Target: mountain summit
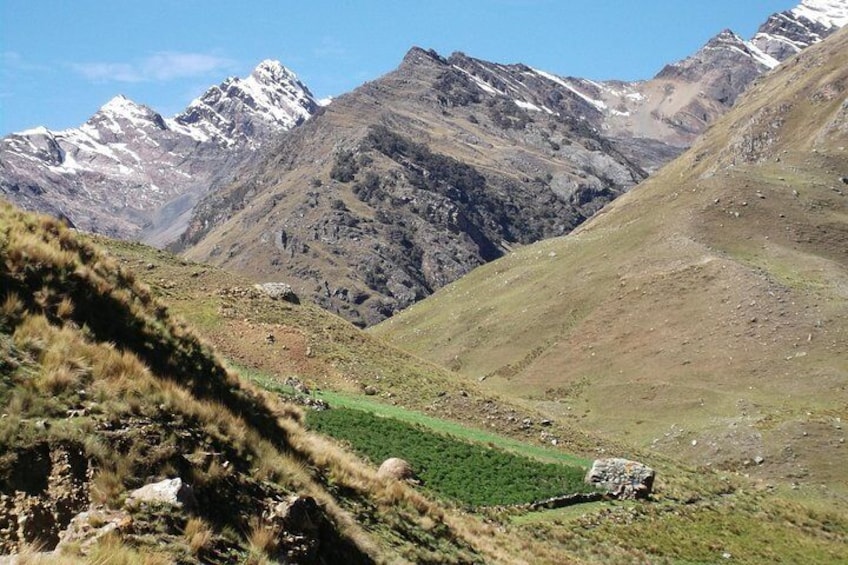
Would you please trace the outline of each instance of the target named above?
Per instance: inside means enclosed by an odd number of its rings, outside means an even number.
[[[25,209],[44,211],[65,219],[78,228],[122,238],[141,239],[164,245],[184,229],[176,219],[202,194],[226,180],[239,166],[256,158],[257,149],[274,137],[308,119],[319,107],[307,87],[289,70],[276,61],[266,60],[259,64],[249,77],[242,79],[233,77],[209,89],[173,119],[166,119],[150,108],[119,95],[107,102],[83,126],[54,132],[42,127],[12,134],[0,141],[0,193]]]
[[[848,23],[848,4],[843,0],[804,0],[793,9],[772,15],[759,29],[752,41],[760,50],[779,61],[783,61],[807,47],[824,39]]]
[[[261,62],[246,79],[231,77],[219,85],[211,87],[200,97],[196,99],[174,119],[176,123],[224,146],[247,146],[254,150],[273,134],[290,129],[308,119],[318,109],[318,104],[307,87],[299,80],[295,74],[274,60],[266,60]]]

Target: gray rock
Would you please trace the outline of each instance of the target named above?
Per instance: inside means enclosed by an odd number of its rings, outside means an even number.
[[[186,484],[178,477],[173,479],[168,479],[155,483],[148,484],[131,492],[128,496],[125,504],[128,506],[141,503],[150,503],[167,504],[182,508],[189,510],[196,506],[196,500],[190,486]]]
[[[299,299],[289,284],[280,282],[269,282],[267,283],[257,284],[253,287],[265,294],[274,300],[281,300],[293,303],[299,303]]]
[[[651,492],[656,472],[651,468],[641,463],[621,458],[606,458],[595,460],[584,481],[596,487],[604,489],[612,496],[622,499],[641,499],[648,498]]]
[[[79,513],[73,517],[67,527],[59,534],[59,542],[54,552],[57,556],[65,550],[74,547],[84,550],[94,545],[105,536],[113,532],[123,532],[129,530],[132,525],[132,518],[125,510],[93,509]]]

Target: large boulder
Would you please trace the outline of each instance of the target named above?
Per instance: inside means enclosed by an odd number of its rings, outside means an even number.
[[[280,282],[270,282],[254,285],[254,288],[262,292],[274,300],[281,300],[297,304],[299,303],[299,299],[289,284]]]
[[[645,499],[650,495],[655,477],[655,470],[639,462],[621,458],[607,458],[595,460],[585,479],[587,483],[605,490],[611,495],[620,499]]]
[[[381,478],[389,478],[399,480],[415,480],[415,474],[411,465],[405,460],[398,458],[389,458],[382,463],[377,472],[377,476]]]

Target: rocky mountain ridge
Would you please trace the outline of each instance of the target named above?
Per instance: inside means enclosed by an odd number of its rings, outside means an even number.
[[[42,127],[12,134],[0,140],[0,194],[22,207],[62,217],[81,230],[163,244],[178,236],[184,227],[178,218],[204,193],[230,178],[236,169],[256,158],[260,148],[276,135],[308,119],[319,107],[306,86],[279,63],[271,60],[261,62],[247,79],[233,77],[211,88],[174,118],[165,118],[152,109],[121,96],[113,98],[80,127],[55,132]]]
[[[283,139],[253,174],[209,196],[199,204],[181,243],[192,259],[214,262],[264,280],[287,280],[302,294],[359,325],[370,325],[392,315],[480,265],[497,258],[514,247],[566,233],[689,146],[712,120],[726,112],[748,85],[779,62],[729,30],[712,39],[694,55],[664,68],[653,80],[628,83],[562,77],[521,64],[505,65],[454,53],[448,57],[419,48],[409,50],[398,69],[335,100],[329,109]]]

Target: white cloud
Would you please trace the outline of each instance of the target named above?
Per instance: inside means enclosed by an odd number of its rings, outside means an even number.
[[[98,82],[162,82],[175,79],[201,76],[213,73],[220,73],[234,66],[234,61],[220,56],[198,53],[159,52],[142,59],[131,62],[96,62],[76,63],[70,64],[71,68],[90,80]]]
[[[28,71],[48,71],[51,69],[47,65],[36,64],[26,60],[17,52],[13,51],[3,51],[0,55],[0,64],[5,70]]]

